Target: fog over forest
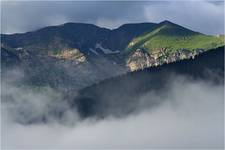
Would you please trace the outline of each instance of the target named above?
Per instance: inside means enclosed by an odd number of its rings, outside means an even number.
[[[6,101],[7,98],[3,99],[2,106],[2,140],[3,148],[17,148],[21,149],[30,148],[188,148],[223,148],[223,128],[224,116],[223,112],[224,100],[224,89],[223,84],[215,84],[209,81],[197,80],[191,80],[183,76],[177,76],[170,82],[168,91],[162,91],[158,94],[151,91],[142,95],[138,101],[143,104],[138,105],[143,107],[148,100],[153,99],[158,101],[162,100],[163,102],[156,106],[150,109],[144,109],[135,113],[132,113],[121,118],[109,117],[102,120],[91,118],[81,119],[75,109],[70,110],[66,103],[61,102],[62,95],[52,89],[47,87],[42,90],[32,90],[26,87],[19,87],[15,84],[19,77],[19,72],[14,70],[14,75],[2,82],[2,96],[11,95],[11,101]],[[25,124],[20,124],[26,119],[31,120],[43,115],[47,116],[48,122],[44,122]],[[59,120],[51,115],[51,111],[57,109],[65,109],[66,111],[63,117]]]
[[[224,1],[198,0],[124,1],[51,1],[20,1],[2,0],[1,5],[1,68],[1,144],[1,149],[125,149],[224,149],[224,52],[225,48],[224,19]]]

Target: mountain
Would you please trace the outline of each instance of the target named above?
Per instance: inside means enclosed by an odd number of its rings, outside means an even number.
[[[64,50],[59,53],[55,55],[39,55],[26,50],[17,50],[3,47],[1,50],[1,76],[3,81],[7,80],[8,76],[14,72],[19,74],[23,74],[22,78],[19,80],[20,84],[36,86],[42,87],[45,86],[49,86],[53,88],[61,91],[65,91],[73,89],[76,90],[80,89],[92,84],[111,77],[123,74],[127,71],[126,68],[117,64],[113,64],[105,58],[92,58],[91,60],[87,60],[86,56],[82,53],[76,49]]]
[[[200,88],[196,88],[199,84],[204,87],[206,82],[213,88],[224,85],[224,47],[219,47],[221,48],[214,49],[201,54],[190,60],[182,60],[168,64],[147,68],[143,70],[136,71],[112,78],[107,79],[98,83],[93,84],[80,90],[73,90],[64,92],[61,98],[57,97],[58,93],[52,92],[48,93],[50,89],[46,88],[40,89],[41,98],[44,98],[39,104],[46,103],[47,106],[42,109],[40,113],[39,113],[32,109],[40,106],[36,106],[40,102],[34,101],[34,105],[28,100],[23,100],[23,95],[17,91],[13,90],[16,94],[8,92],[7,85],[2,100],[3,103],[9,103],[9,106],[15,106],[13,107],[8,107],[10,113],[14,114],[19,112],[19,117],[15,117],[15,121],[21,124],[44,123],[59,121],[61,123],[65,123],[65,118],[69,117],[71,121],[77,121],[78,118],[82,120],[87,119],[95,120],[109,118],[107,119],[115,118],[126,119],[125,117],[138,114],[141,111],[153,111],[163,103],[163,106],[169,104],[164,102],[172,102],[175,111],[180,97],[181,101],[185,92],[188,95],[189,90],[178,94],[181,90],[186,90],[187,84],[191,83],[191,88],[195,90]],[[25,90],[24,94],[34,91],[39,91],[39,89],[32,90],[32,86],[27,86],[29,90]],[[201,99],[203,95],[201,90],[197,90],[197,97]],[[51,101],[48,101],[43,95],[47,93],[51,95]],[[178,95],[178,100],[173,101],[173,91]],[[22,99],[22,104],[18,104],[17,105],[17,97]],[[20,83],[17,90],[24,90]],[[178,83],[180,90],[176,91],[176,84]],[[23,107],[25,102],[29,104],[25,104],[28,108]],[[35,115],[31,114],[35,111]],[[16,106],[11,104],[16,103]],[[184,99],[188,101],[190,99]],[[42,112],[44,110],[48,110],[46,111]]]
[[[53,95],[58,94],[64,98],[55,106],[50,105],[49,112],[52,118],[63,118],[64,114],[68,113],[66,109],[73,110],[79,114],[81,118],[93,117],[101,119],[108,116],[115,117],[122,117],[133,112],[138,112],[140,108],[147,108],[156,106],[162,102],[151,97],[143,100],[142,96],[151,93],[166,97],[169,89],[170,80],[175,80],[180,76],[186,76],[194,81],[198,79],[208,82],[223,84],[224,80],[224,36],[211,36],[193,31],[168,21],[165,21],[157,24],[152,23],[125,24],[116,29],[111,30],[90,24],[76,23],[68,23],[58,26],[51,26],[34,31],[25,33],[5,35],[7,34],[1,34],[1,80],[2,84],[7,85],[5,91],[11,85],[13,88],[11,92],[17,92],[24,89],[45,91],[49,87],[55,91]],[[45,114],[41,113],[33,118],[23,119],[29,122],[20,122],[25,124],[34,122],[47,121]],[[16,97],[12,97],[11,93],[5,92],[3,101],[9,103],[16,101]],[[18,108],[21,118],[29,116],[19,104]],[[14,112],[13,106],[10,111]],[[23,97],[23,94],[16,94]]]
[[[72,48],[76,48],[80,50],[85,53],[94,53],[89,49],[95,49],[99,48],[100,50],[104,48],[112,50],[112,51],[121,50],[125,48],[130,40],[137,36],[142,34],[147,31],[150,31],[157,25],[152,23],[128,24],[123,25],[115,30],[110,30],[105,28],[101,28],[97,26],[91,24],[79,23],[68,23],[58,26],[54,26],[46,27],[42,29],[36,31],[19,34],[6,35],[4,34],[1,35],[2,39],[2,43],[11,47],[16,48],[20,47],[24,49],[28,49],[39,50],[44,51],[44,53],[58,51],[65,49]]]
[[[142,49],[155,58],[162,53],[166,56],[171,55],[183,49],[191,51],[199,50],[206,50],[218,47],[224,45],[224,36],[216,37],[218,36],[211,36],[192,31],[188,29],[168,21],[164,21],[158,24],[154,23],[125,24],[116,29],[111,30],[109,29],[99,27],[91,24],[79,23],[67,23],[62,25],[45,27],[36,31],[18,34],[10,34],[12,35],[1,34],[1,41],[4,46],[6,46],[17,49],[22,49],[34,52],[40,54],[55,54],[65,49],[76,49],[88,56],[91,55],[104,55],[120,53],[130,53],[138,49]]]
[[[163,22],[159,23],[158,27],[152,31],[141,35],[133,39],[128,45],[125,51],[131,56],[127,58],[127,63],[131,70],[136,70],[147,67],[160,65],[164,63],[168,63],[173,62],[177,60],[182,59],[194,58],[198,54],[210,49],[216,48],[224,45],[224,36],[211,36],[202,34],[198,32],[195,32],[183,27],[168,21]],[[138,58],[145,56],[146,61],[140,63]],[[139,67],[143,65],[145,67]]]
[[[26,76],[23,80],[28,84],[36,86],[49,86],[63,91],[74,90],[78,90],[99,82],[105,79],[121,75],[130,72],[150,67],[178,61],[184,59],[194,58],[201,53],[211,49],[219,47],[224,45],[224,36],[211,36],[192,31],[168,21],[157,23],[148,23],[126,24],[112,30],[96,26],[96,25],[80,23],[68,23],[57,26],[50,26],[31,32],[16,34],[1,34],[1,49],[2,75],[7,76],[7,72],[13,68],[19,69]]]
[[[168,21],[164,21],[159,24],[157,28],[150,32],[146,32],[146,33],[133,39],[130,43],[127,48],[128,51],[133,50],[135,50],[139,48],[143,48],[144,49],[151,54],[157,53],[161,50],[165,51],[168,53],[172,53],[177,51],[181,49],[195,50],[196,49],[206,49],[204,50],[215,48],[213,47],[218,47],[224,44],[224,38],[222,35],[221,37],[211,36],[205,35],[198,32],[195,32],[181,26],[180,26]]]

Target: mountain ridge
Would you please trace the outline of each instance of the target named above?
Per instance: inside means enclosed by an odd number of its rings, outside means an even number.
[[[25,33],[25,34],[1,35],[1,51],[3,51],[1,60],[3,65],[8,66],[2,68],[7,69],[7,67],[17,65],[29,75],[31,80],[37,85],[41,85],[46,83],[52,86],[60,87],[61,83],[65,86],[70,85],[70,88],[78,89],[102,80],[108,78],[130,72],[177,61],[184,59],[194,58],[198,55],[210,49],[213,49],[224,45],[224,36],[218,37],[205,35],[188,29],[168,21],[165,21],[158,24],[150,23],[125,24],[115,29],[111,30],[105,28],[101,28],[93,24],[77,23],[67,23],[63,25],[43,28],[37,31]],[[134,47],[135,40],[141,43]],[[127,46],[132,51],[127,50]],[[14,61],[15,57],[19,59]],[[54,79],[51,75],[55,75]]]
[[[126,26],[141,25],[151,25],[149,24],[156,25],[160,23],[146,22],[130,23],[126,23],[119,26],[115,28],[110,29],[112,28],[110,28],[99,26],[95,24],[90,23],[74,22],[67,22],[62,24],[56,25],[52,25],[39,28],[38,29],[25,32],[17,33],[1,33],[1,35],[13,35],[24,34],[38,31],[44,29],[48,28],[61,27],[65,25],[89,25],[104,29],[109,30],[117,30],[121,28],[124,28]]]
[[[51,25],[43,27],[37,28],[39,29],[24,32],[18,33],[1,33],[1,35],[15,35],[29,33],[34,32],[47,28],[56,27],[60,27],[66,25],[89,25],[104,29],[109,30],[117,30],[126,26],[144,25],[154,25],[167,24],[165,23],[177,25],[183,27],[183,26],[176,24],[168,20],[165,20],[157,23],[155,22],[143,22],[129,23],[125,23],[115,28],[109,28],[90,23],[76,22],[68,22],[56,25]],[[187,28],[187,29],[189,28],[185,27],[183,28]]]

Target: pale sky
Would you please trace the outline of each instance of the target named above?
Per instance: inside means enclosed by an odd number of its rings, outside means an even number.
[[[127,1],[77,1],[3,1],[1,5],[1,15],[2,19],[1,21],[2,33],[20,33],[39,29],[46,26],[62,24],[68,22],[74,22],[91,23],[102,27],[111,28],[116,28],[123,24],[128,23],[151,22],[157,23],[164,20],[168,20],[193,30],[208,34],[224,34],[224,1],[195,1],[187,0],[183,1],[179,1],[141,1],[143,2]]]

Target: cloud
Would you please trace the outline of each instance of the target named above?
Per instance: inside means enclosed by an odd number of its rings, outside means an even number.
[[[91,23],[95,24],[101,20],[109,19],[113,21],[114,20],[124,20],[124,18],[131,19],[133,13],[140,13],[142,11],[140,7],[135,6],[135,2],[130,2],[132,3],[126,2],[94,2],[88,1],[84,2],[74,1],[55,1],[53,2],[50,1],[46,2],[3,2],[2,5],[3,10],[2,11],[2,32],[14,32],[18,30],[17,32],[22,32],[36,29],[44,26],[56,24],[62,24],[66,22],[78,22]],[[136,15],[132,18],[141,19],[142,15]],[[104,23],[99,23],[106,27],[112,26]],[[64,18],[55,22],[59,18]],[[133,11],[128,11],[129,8]]]
[[[169,20],[196,31],[199,31],[203,33],[209,34],[213,34],[224,33],[224,4],[223,2],[219,3],[215,3],[207,1],[174,1],[167,4],[163,4],[155,6],[149,5],[148,4],[145,8],[145,14],[149,20],[153,21],[158,22],[162,20]]]
[[[85,2],[77,1],[38,1],[34,1],[30,2],[26,1],[2,1],[2,33],[10,33],[31,31],[45,26],[62,24],[66,22],[77,22],[92,23],[104,27],[111,28],[115,28],[125,23],[148,22],[160,22],[166,19],[198,31],[208,34],[220,34],[224,32],[223,26],[224,22],[223,20],[224,16],[223,11],[224,7],[224,3],[216,3],[205,1],[196,2],[194,1],[181,1],[183,2],[176,1],[172,2],[166,1],[133,2],[123,1],[83,1]]]
[[[183,77],[176,77],[176,80],[171,81],[170,87],[168,91],[161,91],[168,95],[162,104],[154,109],[148,110],[144,110],[137,114],[133,114],[121,119],[109,117],[103,120],[98,120],[88,119],[84,121],[76,119],[76,124],[72,125],[68,125],[55,122],[31,124],[20,124],[9,118],[13,118],[12,114],[3,114],[3,118],[7,118],[9,120],[3,119],[2,131],[2,144],[3,148],[27,149],[35,148],[36,149],[46,149],[51,148],[55,149],[66,148],[98,148],[166,148],[170,149],[179,148],[179,149],[184,148],[186,149],[191,148],[199,149],[197,148],[210,149],[223,148],[224,140],[223,129],[224,116],[223,112],[224,100],[224,85],[217,85],[204,81],[191,81]],[[31,108],[37,109],[41,108],[42,112],[46,112],[45,107],[37,107],[39,101],[43,104],[49,104],[44,102],[48,99],[52,99],[53,95],[42,92],[41,96],[34,92],[33,98],[31,98],[28,93],[22,96],[34,99],[38,99],[36,105],[30,106]],[[151,92],[142,96],[141,99],[151,99]],[[64,120],[65,122],[70,121],[75,118],[73,115]],[[29,106],[29,105],[23,101],[24,108]],[[7,112],[7,107],[0,107],[6,109],[1,112]],[[159,99],[163,97],[158,95]],[[18,111],[17,113],[18,117],[20,114]],[[18,95],[18,93],[11,93],[14,94]],[[52,106],[54,103],[50,102]],[[29,113],[35,113],[35,111]]]

